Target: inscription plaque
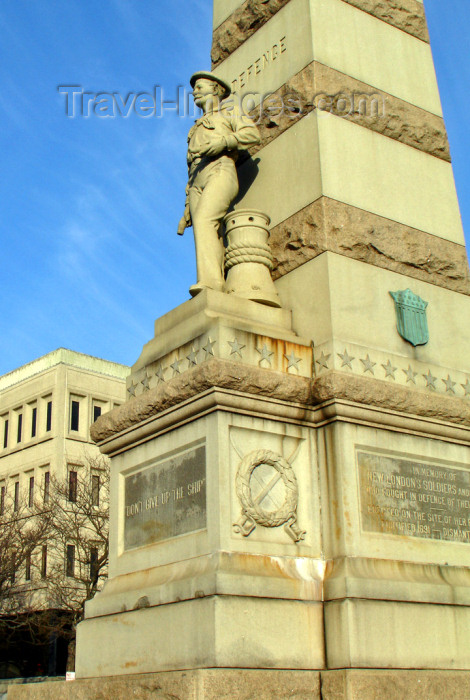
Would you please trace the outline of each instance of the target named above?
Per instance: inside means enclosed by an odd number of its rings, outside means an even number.
[[[362,529],[367,532],[379,533],[470,543],[470,471],[462,468],[416,462],[409,459],[376,454],[357,450],[357,460],[359,473]]]
[[[127,550],[197,531],[206,528],[206,468],[205,445],[181,453],[129,476],[125,480],[124,531],[124,548]]]

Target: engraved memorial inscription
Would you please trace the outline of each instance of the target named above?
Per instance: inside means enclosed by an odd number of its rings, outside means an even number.
[[[205,445],[184,452],[129,476],[125,480],[124,535],[124,546],[126,550],[142,546],[206,528],[206,470]]]
[[[362,528],[365,532],[379,533],[470,543],[470,471],[464,469],[412,461],[408,459],[357,451],[357,460],[359,472]]]
[[[231,83],[232,92],[236,94],[242,89],[248,86],[251,79],[258,75],[271,65],[287,51],[287,37],[283,36],[271,46],[266,48],[266,50],[249,64]]]

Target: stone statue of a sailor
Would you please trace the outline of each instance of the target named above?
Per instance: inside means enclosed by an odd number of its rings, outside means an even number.
[[[192,225],[195,239],[197,274],[197,283],[191,286],[189,291],[193,297],[205,288],[222,291],[224,283],[223,262],[223,244],[219,236],[220,224],[238,192],[238,180],[235,164],[239,151],[259,142],[260,138],[257,128],[251,119],[241,115],[233,103],[225,107],[221,101],[230,96],[231,90],[227,83],[212,73],[200,71],[190,78],[195,104],[203,110],[203,114],[191,129],[188,136],[188,153],[187,157],[189,174],[185,211],[178,228],[178,234],[183,235],[185,228]]]

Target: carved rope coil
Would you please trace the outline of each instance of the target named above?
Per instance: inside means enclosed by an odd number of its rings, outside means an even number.
[[[298,500],[298,490],[297,481],[293,470],[289,463],[281,456],[269,450],[255,450],[244,457],[239,466],[236,478],[236,491],[241,503],[244,514],[250,517],[257,523],[266,527],[277,527],[285,523],[292,517],[296,518],[296,512]],[[254,502],[251,491],[250,482],[253,471],[262,464],[272,466],[280,475],[285,486],[286,494],[284,504],[278,510],[270,512],[263,510],[260,505]]]
[[[231,245],[227,247],[225,254],[225,265],[227,269],[229,269],[240,263],[260,263],[272,270],[273,266],[273,257],[270,249],[267,244],[260,244],[260,245],[248,247],[248,246]]]
[[[237,243],[231,244],[227,247],[226,252],[231,253],[235,251],[246,252],[257,251],[255,252],[264,251],[266,254],[271,255],[271,251],[269,245],[266,243],[260,243],[256,245],[248,245]]]

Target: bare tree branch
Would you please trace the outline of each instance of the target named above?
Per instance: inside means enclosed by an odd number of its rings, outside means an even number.
[[[108,458],[86,454],[70,478],[70,471],[64,482],[51,477],[47,499],[36,499],[32,506],[12,493],[6,492],[0,517],[0,632],[5,635],[20,627],[28,627],[32,638],[44,639],[48,634],[59,633],[73,639],[76,626],[83,617],[85,602],[93,597],[106,580],[109,550],[108,537],[109,483],[110,472]]]

